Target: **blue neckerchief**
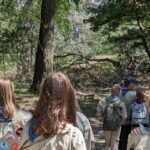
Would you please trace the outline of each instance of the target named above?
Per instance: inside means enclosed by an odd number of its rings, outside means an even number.
[[[126,87],[123,87],[121,91],[121,96],[125,96],[129,91],[132,91]]]
[[[3,106],[0,106],[0,122],[11,122],[12,120],[12,118],[5,115],[5,110]]]
[[[111,95],[108,99],[110,103],[116,102],[116,101],[120,100],[120,97],[118,96]]]
[[[37,138],[38,135],[34,132],[33,128],[37,121],[35,121],[37,120],[33,118],[30,123],[29,126],[29,137],[32,142],[33,142],[35,138]]]

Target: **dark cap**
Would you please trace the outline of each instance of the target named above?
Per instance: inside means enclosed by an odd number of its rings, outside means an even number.
[[[127,86],[131,83],[135,83],[136,84],[138,82],[135,78],[131,76],[127,76],[124,80],[124,86]]]

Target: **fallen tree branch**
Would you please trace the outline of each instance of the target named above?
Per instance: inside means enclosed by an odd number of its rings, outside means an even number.
[[[120,64],[120,62],[114,60],[109,58],[102,58],[96,59],[92,58],[94,59],[89,59],[89,61],[102,62],[109,62],[116,66],[119,66]]]
[[[77,53],[65,53],[67,54],[57,55],[53,56],[56,58],[63,58],[71,56],[76,56],[85,57],[81,54]]]
[[[85,65],[89,64],[89,65],[93,62],[99,63],[102,62],[109,62],[113,64],[115,66],[119,66],[120,64],[120,62],[118,61],[112,60],[114,59],[106,58],[90,58],[90,56],[85,56],[80,53],[72,53],[68,52],[68,53],[60,55],[55,55],[55,58],[59,59],[60,58],[64,59],[64,58],[72,56],[79,56],[79,58],[78,58],[69,64],[61,68],[60,70],[68,69],[72,67],[73,66],[80,65],[84,65],[85,63]]]
[[[71,63],[61,68],[60,69],[59,71],[66,69],[70,69],[72,66],[81,65],[88,64],[88,62],[86,61],[81,61],[80,59],[76,59],[78,60],[75,60]]]
[[[95,62],[95,64],[102,62],[109,62],[113,64],[115,66],[119,66],[120,64],[120,63],[111,59],[107,58],[102,58],[104,59],[93,59],[85,60],[77,59],[75,60],[71,63],[61,68],[60,70],[69,69],[74,66],[81,65],[88,65],[86,64],[90,65],[93,65],[92,62]]]
[[[60,71],[66,69],[70,69],[75,66],[80,65],[87,65],[87,63],[90,67],[92,64],[92,68],[94,64],[90,63],[95,61],[96,63],[95,64],[102,62],[109,62],[116,66],[119,66],[119,62],[111,60],[110,58],[110,60],[107,58],[102,60],[101,59],[95,60],[81,61],[76,60],[72,62],[72,63],[65,66],[60,69]],[[82,68],[87,68],[87,66],[86,66]]]

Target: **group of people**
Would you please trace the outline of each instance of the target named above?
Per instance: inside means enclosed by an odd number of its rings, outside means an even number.
[[[13,83],[8,79],[0,76],[0,150],[89,150],[94,149],[94,143],[95,141],[91,126],[86,116],[82,113],[78,111],[78,103],[75,98],[75,91],[68,77],[61,73],[54,73],[47,76],[45,79],[41,89],[39,99],[37,105],[33,114],[19,109],[17,104],[15,100],[14,87]]]
[[[125,78],[123,87],[122,88],[119,84],[115,84],[112,88],[111,93],[111,95],[102,100],[98,103],[97,110],[97,117],[98,117],[103,121],[103,125],[105,140],[106,141],[105,150],[148,150],[150,149],[148,141],[150,142],[150,137],[149,135],[150,131],[149,108],[149,104],[146,100],[143,89],[137,87],[137,83],[136,79],[130,76],[129,76]]]
[[[95,141],[92,129],[90,123],[85,115],[81,111],[80,113],[79,105],[75,97],[75,91],[68,77],[67,77],[61,72],[48,75],[44,80],[40,93],[38,102],[34,112],[32,113],[20,110],[15,100],[15,91],[13,83],[8,79],[4,77],[0,77],[0,150],[94,150]],[[107,97],[99,102],[97,108],[97,114],[98,118],[103,120],[103,126],[106,143],[105,150],[129,150],[133,149],[142,150],[148,150],[149,148],[148,141],[150,141],[149,132],[150,132],[149,123],[149,118],[148,105],[145,100],[145,96],[142,89],[135,89],[136,85],[136,80],[132,77],[127,77],[124,81],[124,85],[122,88],[119,84],[115,84],[112,88],[110,96]],[[143,145],[144,141],[148,142]]]

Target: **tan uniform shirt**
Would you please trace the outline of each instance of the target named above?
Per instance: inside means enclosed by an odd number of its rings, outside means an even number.
[[[21,110],[17,110],[14,115],[12,119],[7,119],[9,120],[5,119],[3,121],[1,116],[0,127],[0,150],[4,149],[7,150],[11,150],[18,149],[19,147],[20,139],[22,131],[22,130],[29,120],[31,119],[32,115],[32,114]]]
[[[130,110],[131,104],[135,101],[136,97],[136,93],[134,91],[130,91],[128,92],[127,93],[127,94],[121,98],[124,103],[126,107],[127,115],[127,119],[122,123],[125,124],[130,124]]]
[[[86,147],[84,139],[82,134],[80,130],[72,125],[71,124],[67,124],[65,130],[64,128],[64,132],[60,134],[58,134],[53,137],[47,138],[42,137],[44,136],[40,136],[36,138],[35,138],[33,142],[32,143],[29,139],[28,131],[29,133],[29,126],[27,126],[24,130],[22,138],[20,148],[21,146],[21,150],[86,150]]]
[[[83,113],[77,112],[77,126],[81,131],[84,137],[86,144],[87,150],[94,150],[95,142],[95,140],[93,132],[89,121],[85,115]]]
[[[26,127],[27,122],[32,118],[32,114],[28,112],[26,112],[22,110],[17,110],[16,113],[15,112],[13,119],[12,117],[12,122],[13,126],[12,126],[11,126],[10,126],[11,121],[10,123],[4,122],[0,122],[0,138],[1,138],[8,133],[10,128],[11,129],[11,127],[12,127],[13,130],[15,131],[20,128],[21,128],[23,129],[25,125]]]

